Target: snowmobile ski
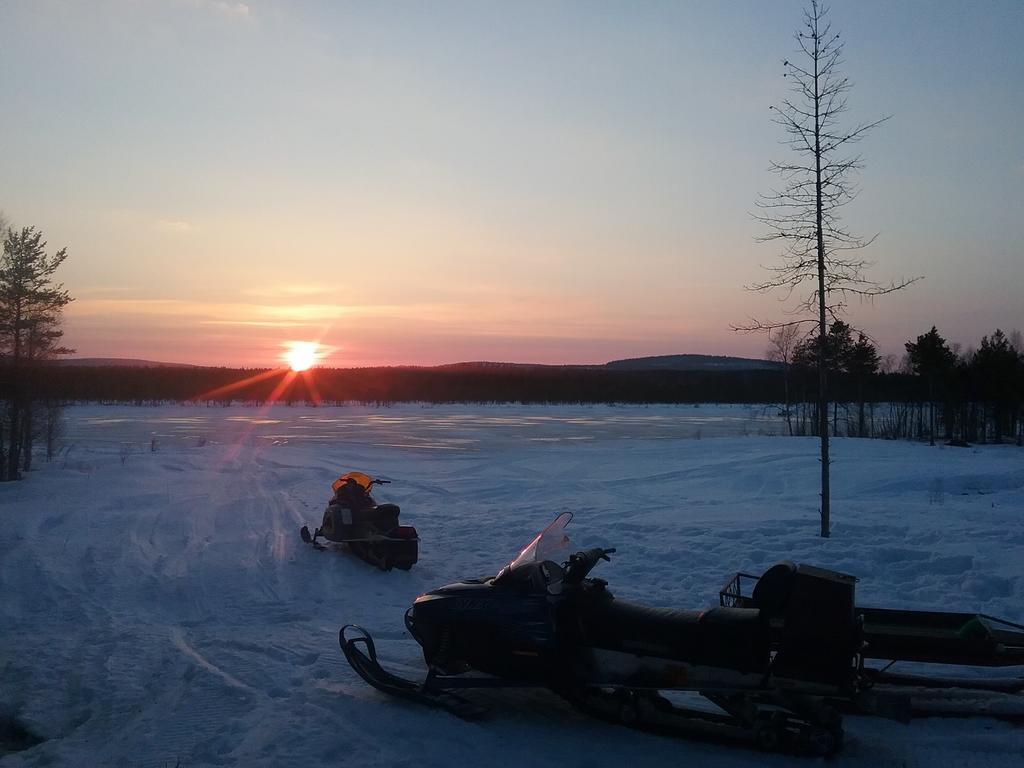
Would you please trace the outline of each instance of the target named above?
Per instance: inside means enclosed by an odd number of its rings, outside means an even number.
[[[304,524],[300,530],[300,535],[303,541],[304,542],[313,546],[313,548],[322,551],[326,549],[326,547],[315,540],[315,539],[310,533],[309,528]]]
[[[841,750],[844,743],[844,734],[838,712],[829,707],[822,707],[807,713],[800,713],[754,696],[726,697],[705,694],[704,698],[722,711],[718,712],[675,704],[657,690],[621,688],[612,689],[590,688],[570,700],[580,711],[607,721],[644,731],[670,736],[726,741],[748,745],[764,751],[806,756],[829,757]]]
[[[870,679],[873,685],[899,686],[934,689],[953,689],[1011,694],[1018,694],[1024,692],[1024,678],[1020,677],[1005,678],[961,677],[935,677],[917,674],[896,673],[866,668],[863,671],[866,678]]]
[[[447,691],[431,690],[426,683],[419,684],[388,672],[379,663],[372,637],[361,626],[349,624],[342,627],[339,632],[339,643],[347,661],[363,680],[381,692],[418,703],[444,709],[463,719],[471,720],[478,719],[486,714],[485,710],[462,697]]]

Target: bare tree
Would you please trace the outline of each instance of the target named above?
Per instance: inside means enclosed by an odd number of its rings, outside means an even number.
[[[899,356],[893,353],[887,353],[881,360],[879,366],[879,372],[883,374],[894,374],[899,372],[901,364],[901,360]]]
[[[768,331],[769,346],[766,354],[768,359],[783,364],[785,411],[789,435],[793,436],[793,431],[790,396],[790,371],[793,360],[793,356],[799,339],[799,328],[795,325],[784,325]]]
[[[1019,354],[1024,354],[1024,335],[1020,330],[1015,328],[1008,335],[1010,347]]]
[[[10,377],[9,354],[1,344],[0,346],[0,481],[6,478],[7,454],[6,439],[8,428],[10,405],[9,395],[11,388]],[[10,226],[9,221],[4,212],[0,210],[0,243],[6,238]]]
[[[839,120],[847,108],[847,95],[852,83],[841,73],[843,45],[827,20],[827,9],[816,0],[811,0],[801,27],[795,34],[798,61],[783,60],[784,76],[791,85],[791,97],[772,107],[775,121],[787,135],[783,142],[796,155],[795,159],[770,165],[783,181],[780,188],[760,197],[756,217],[769,231],[758,240],[783,244],[780,265],[767,267],[770,279],[749,287],[761,293],[781,289],[798,300],[792,314],[805,316],[785,322],[754,321],[735,330],[764,331],[792,325],[816,324],[820,349],[818,369],[818,430],[821,442],[821,537],[830,534],[828,407],[829,403],[826,358],[826,323],[843,312],[851,295],[865,300],[904,288],[912,279],[883,285],[869,280],[864,273],[870,264],[856,253],[875,239],[856,236],[841,226],[840,210],[857,196],[853,176],[863,165],[861,156],[849,153],[853,145],[888,117],[843,129]]]

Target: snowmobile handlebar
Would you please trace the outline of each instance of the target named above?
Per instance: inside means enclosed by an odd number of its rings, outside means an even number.
[[[570,555],[568,562],[564,565],[565,581],[572,583],[580,583],[597,564],[601,560],[610,561],[609,555],[616,552],[616,548],[606,548],[597,547]]]

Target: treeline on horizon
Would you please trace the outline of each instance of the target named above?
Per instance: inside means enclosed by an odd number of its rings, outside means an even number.
[[[615,403],[647,404],[728,403],[777,403],[792,435],[816,435],[817,363],[805,353],[815,345],[809,339],[780,370],[701,371],[641,370],[547,366],[475,366],[440,368],[390,367],[349,369],[320,368],[297,374],[285,370],[202,367],[192,368],[40,365],[30,372],[36,394],[47,402],[149,405],[171,403],[262,405],[266,403],[340,405],[349,404],[388,405],[402,402],[560,404]],[[877,354],[864,365],[862,350],[838,343],[829,363],[832,398],[830,422],[832,435],[997,442],[1007,436],[1021,440],[1024,399],[1024,357],[1001,331],[983,339],[978,351],[955,355],[933,329],[909,344],[902,372],[880,372]]]
[[[267,369],[76,366],[49,365],[34,372],[38,379],[37,390],[62,401],[144,405],[164,403],[241,404],[260,405],[272,400],[287,404],[311,403],[326,405],[360,404],[385,405],[406,402],[451,403],[519,403],[526,404],[756,402],[782,398],[783,382],[779,372],[760,370],[729,371],[617,370],[598,368],[548,366],[490,366],[449,368],[383,367],[346,369],[316,368],[298,375]],[[776,397],[766,397],[766,388]]]

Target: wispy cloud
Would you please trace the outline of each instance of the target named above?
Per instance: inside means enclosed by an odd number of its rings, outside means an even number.
[[[205,325],[250,325],[274,327],[293,327],[357,316],[376,316],[393,313],[397,308],[388,306],[354,306],[334,304],[299,303],[275,305],[245,302],[218,302],[157,298],[124,298],[108,297],[84,298],[75,302],[70,314],[79,316],[140,317],[171,316],[183,319],[188,318]]]
[[[124,296],[132,294],[139,294],[142,289],[136,285],[124,285],[120,286],[110,285],[99,286],[91,285],[82,285],[75,288],[75,296],[77,300],[87,299],[97,299],[107,297],[113,297]]]
[[[183,220],[178,220],[158,219],[155,224],[156,228],[162,231],[177,233],[187,233],[193,231],[194,227],[190,222]]]
[[[74,315],[108,315],[112,316],[137,315],[176,314],[196,315],[208,310],[208,306],[200,303],[169,299],[107,298],[82,298],[72,304],[73,310],[67,314]]]
[[[255,287],[240,291],[244,295],[267,299],[284,298],[288,299],[297,297],[331,295],[337,295],[346,287],[338,284],[320,284],[295,284],[275,286]]]
[[[422,362],[505,355],[511,358],[530,355],[523,349],[537,350],[573,347],[576,360],[586,356],[585,349],[614,340],[631,345],[652,341],[652,334],[641,318],[622,313],[609,315],[599,302],[562,299],[556,302],[537,297],[488,295],[445,302],[421,302],[357,305],[311,301],[301,294],[310,286],[293,284],[294,301],[276,299],[211,301],[130,296],[119,293],[83,295],[67,308],[70,332],[132,349],[143,339],[155,349],[164,339],[177,338],[173,359],[222,363],[278,360],[274,350],[287,339],[314,340],[336,352],[340,342],[347,350],[334,363],[383,361]],[[682,333],[678,323],[666,322],[653,337],[678,339]],[[388,350],[382,359],[376,349]],[[555,350],[546,359],[555,359]]]
[[[231,18],[244,19],[252,18],[251,9],[247,3],[230,0],[178,0],[179,3],[195,8],[212,12]]]
[[[260,320],[244,320],[217,319],[201,321],[203,325],[220,326],[254,327],[277,328],[299,328],[314,327],[311,323],[288,321]]]

